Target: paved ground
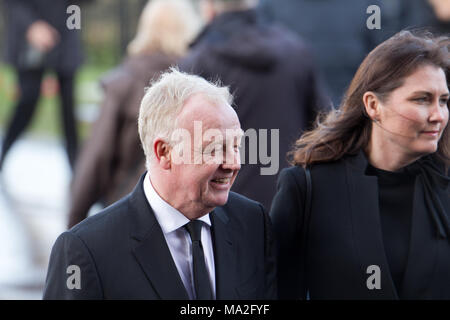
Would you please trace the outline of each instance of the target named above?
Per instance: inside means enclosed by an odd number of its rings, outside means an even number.
[[[64,150],[59,141],[49,141],[29,139],[23,139],[15,144],[8,155],[3,170],[0,174],[0,299],[41,299],[50,250],[57,236],[65,230],[68,198],[68,188],[71,174]]]

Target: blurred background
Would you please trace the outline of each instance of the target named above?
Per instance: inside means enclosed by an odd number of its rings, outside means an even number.
[[[4,164],[0,179],[0,299],[41,299],[42,291],[51,247],[57,236],[66,229],[67,220],[68,193],[71,176],[71,172],[60,137],[62,133],[59,117],[58,83],[55,74],[50,71],[45,73],[41,88],[41,93],[36,112],[28,129],[12,147]],[[77,72],[75,88],[75,111],[80,137],[82,141],[88,136],[91,125],[98,115],[98,109],[103,94],[99,84],[100,77],[119,63],[126,50],[126,46],[136,31],[137,18],[145,5],[146,0],[97,0],[90,3],[81,11],[82,31],[82,40],[84,52],[84,62]],[[0,61],[0,135],[3,136],[8,119],[11,116],[18,93],[16,73],[13,67]],[[4,17],[5,3],[0,0],[0,51],[5,50],[5,21]]]
[[[51,247],[58,235],[67,229],[68,211],[72,173],[61,138],[63,134],[60,121],[59,96],[59,87],[56,75],[50,70],[45,73],[40,89],[41,93],[35,114],[30,125],[11,148],[0,172],[0,299],[41,299]],[[303,39],[311,48],[323,81],[323,85],[335,106],[339,105],[343,92],[364,56],[380,42],[405,27],[432,26],[442,32],[449,32],[448,14],[437,15],[433,1],[419,0],[391,0],[381,1],[341,0],[261,0],[257,10],[265,20],[282,24]],[[74,95],[75,103],[75,115],[81,147],[90,134],[93,124],[99,115],[104,93],[100,85],[100,79],[119,64],[126,55],[128,44],[135,35],[139,16],[148,0],[93,0],[81,6],[81,35],[84,59],[76,74]],[[2,142],[19,94],[16,69],[0,59],[0,137]],[[369,16],[365,10],[369,4],[378,4],[381,9],[381,30],[367,30],[366,21]],[[6,40],[5,1],[0,0],[0,51],[4,53]],[[443,0],[439,10],[448,12],[449,0]],[[90,209],[89,214],[94,214],[103,207],[97,204]],[[199,1],[193,1],[194,8],[198,8]]]

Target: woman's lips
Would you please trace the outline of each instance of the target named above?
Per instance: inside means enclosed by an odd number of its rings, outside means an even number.
[[[437,130],[433,130],[429,131],[422,131],[422,135],[423,134],[427,136],[433,137],[437,137],[439,135],[439,131]]]

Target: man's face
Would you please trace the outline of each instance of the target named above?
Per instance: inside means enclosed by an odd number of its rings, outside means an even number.
[[[180,143],[171,150],[171,179],[173,195],[176,199],[177,209],[182,212],[197,212],[203,215],[216,207],[224,205],[227,201],[229,192],[240,168],[240,159],[239,148],[242,132],[238,118],[233,108],[224,102],[212,102],[203,95],[197,94],[188,99],[177,119],[177,127],[184,133],[177,136]]]

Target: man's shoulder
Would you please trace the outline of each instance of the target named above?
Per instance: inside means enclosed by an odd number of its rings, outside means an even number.
[[[262,214],[266,211],[262,204],[256,201],[250,199],[240,194],[234,192],[230,192],[227,203],[219,208],[225,212],[227,216],[232,218],[234,217],[239,220],[243,219],[246,220],[255,218],[260,219]]]
[[[264,208],[263,205],[244,196],[230,191],[228,200],[226,204],[215,209],[213,213],[213,225],[215,225],[219,220],[228,226],[227,230],[236,236],[239,241],[243,241],[247,243],[254,243],[253,240],[258,238],[258,235],[266,229],[268,218],[269,220],[267,213]],[[259,244],[253,244],[257,247]]]
[[[116,236],[123,232],[128,228],[124,227],[128,224],[129,216],[129,195],[121,199],[94,215],[87,218],[71,228],[68,231],[83,239],[90,240],[95,240],[105,234],[115,234]]]
[[[230,191],[227,203],[223,206],[229,206],[227,205],[236,206],[246,206],[250,207],[257,208],[262,206],[262,204],[243,195],[232,191]]]

